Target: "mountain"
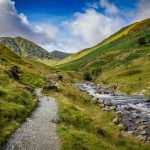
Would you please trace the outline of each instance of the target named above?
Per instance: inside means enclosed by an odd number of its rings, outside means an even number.
[[[48,60],[52,59],[56,59],[60,60],[65,58],[71,55],[71,53],[67,53],[59,51],[57,51],[49,52],[44,49],[36,44],[28,40],[21,37],[14,37],[16,38],[8,37],[1,37],[0,39],[0,43],[4,45],[20,56],[28,57],[38,59],[36,58],[41,59],[48,59]]]
[[[5,45],[7,47],[11,49],[12,51],[21,56],[30,57],[36,58],[47,59],[53,59],[52,54],[47,51],[41,47],[34,43],[30,41],[20,37],[10,38],[12,37],[4,37],[0,38],[0,43]]]
[[[60,59],[60,60],[65,58],[73,54],[71,53],[67,53],[59,51],[55,51],[57,50],[53,51],[52,50],[51,55],[55,58]]]
[[[75,70],[83,73],[84,74],[90,74],[93,80],[97,83],[113,84],[117,84],[121,91],[131,94],[138,92],[144,91],[144,94],[150,95],[149,89],[150,85],[150,77],[149,79],[150,70],[150,18],[134,23],[122,29],[102,42],[95,46],[91,48],[86,49],[74,54],[63,60],[55,64],[55,67],[62,70]]]

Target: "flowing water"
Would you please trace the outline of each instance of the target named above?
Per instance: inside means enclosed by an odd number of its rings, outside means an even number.
[[[112,95],[110,91],[110,94],[99,94],[99,92],[97,88],[97,86],[95,86],[91,83],[87,82],[88,83],[76,83],[75,86],[76,86],[93,97],[93,98],[101,103],[103,107],[103,110],[107,111],[111,110],[115,110],[116,113],[119,117],[120,115],[120,123],[127,127],[126,130],[127,131],[122,131],[122,134],[127,135],[132,134],[138,136],[139,139],[148,143],[150,143],[150,102],[149,98],[143,95],[130,96],[126,95]]]

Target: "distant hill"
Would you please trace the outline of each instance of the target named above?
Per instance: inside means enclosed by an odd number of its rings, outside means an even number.
[[[0,39],[0,43],[4,45],[12,51],[19,55],[20,56],[28,57],[38,59],[56,59],[60,60],[65,58],[71,55],[71,53],[67,53],[59,51],[48,52],[48,51],[36,44],[28,40],[21,37],[14,37],[16,38],[8,37],[1,37]]]
[[[63,59],[73,54],[71,53],[67,53],[59,51],[55,51],[57,50],[53,51],[52,50],[51,54],[54,58]]]
[[[4,45],[10,49],[17,54],[21,56],[29,57],[45,59],[53,59],[52,54],[47,51],[41,47],[34,43],[30,41],[20,37],[10,38],[12,37],[4,37],[0,38],[0,43]]]

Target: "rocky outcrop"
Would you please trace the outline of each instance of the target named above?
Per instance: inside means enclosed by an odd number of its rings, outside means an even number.
[[[50,91],[48,90],[52,91],[56,91],[57,93],[58,89],[56,83],[54,80],[50,80],[47,84],[42,87],[42,89],[48,91],[46,90]]]

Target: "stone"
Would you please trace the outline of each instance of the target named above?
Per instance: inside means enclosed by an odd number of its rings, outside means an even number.
[[[120,123],[121,119],[119,118],[115,118],[113,121],[113,123],[117,125],[118,124]]]
[[[141,141],[146,141],[146,139],[147,137],[142,135],[138,135],[137,138]]]
[[[122,132],[122,135],[125,136],[130,136],[134,134],[134,132],[132,131],[125,131],[127,132]]]
[[[57,93],[58,89],[56,85],[56,82],[52,80],[50,80],[48,84],[43,86],[43,88],[41,89],[45,90],[49,90],[56,91]]]
[[[140,135],[146,135],[146,131],[144,131],[146,130],[142,131],[141,130]]]
[[[147,137],[147,141],[150,141],[150,137]]]
[[[110,106],[109,109],[111,110],[115,110],[117,109],[113,106]]]
[[[122,130],[124,130],[124,126],[121,122],[119,125],[118,123],[118,127]]]
[[[58,75],[58,80],[62,80],[61,81],[63,80],[63,76],[62,75]]]
[[[56,119],[52,119],[52,122],[56,124],[60,124],[61,122],[60,118],[54,118]]]
[[[33,93],[34,91],[34,89],[30,86],[28,85],[27,84],[24,88],[30,92]]]
[[[7,72],[10,78],[12,78],[16,80],[19,80],[19,74],[18,76],[19,71],[18,73],[18,67],[16,66],[14,66],[10,68]]]

